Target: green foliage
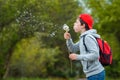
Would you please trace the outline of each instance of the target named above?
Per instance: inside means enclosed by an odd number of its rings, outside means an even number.
[[[60,54],[60,52],[58,48],[57,47],[55,48],[42,48],[42,46],[41,41],[40,43],[36,37],[31,37],[33,38],[22,39],[16,46],[11,59],[11,64],[10,68],[11,68],[10,72],[11,72],[10,74],[14,76],[23,76],[21,77],[30,76],[28,77],[33,76],[45,76],[50,75],[49,68],[53,68],[55,64],[55,62],[59,61],[57,60],[59,59],[55,57]]]
[[[63,35],[62,26],[65,23],[69,24],[69,26],[72,26],[73,21],[81,10],[81,9],[78,5],[77,1],[62,0],[45,0],[47,1],[41,0],[9,0],[3,1],[5,0],[0,0],[1,3],[0,8],[0,43],[1,41],[0,48],[1,52],[0,59],[1,71],[0,69],[1,78],[3,75],[7,75],[22,76],[20,75],[28,76],[32,75],[34,76],[38,75],[43,77],[49,75],[61,76],[65,76],[69,74],[70,68],[68,70],[69,62],[67,52],[67,50],[65,46],[65,41],[61,35]],[[38,40],[43,44],[41,45],[35,45],[35,46],[31,44],[31,45],[33,49],[29,49],[25,46],[29,44],[26,42],[34,39],[34,33],[37,33],[35,32],[39,32],[40,35],[43,34]],[[41,56],[40,52],[42,51],[42,53],[47,55],[43,55],[39,62],[41,63],[34,63],[36,67],[36,68],[30,65],[34,62],[34,58],[29,60],[28,61],[27,63],[28,55],[28,51],[30,51],[29,53],[34,57],[36,55]],[[41,62],[45,62],[45,64],[39,68],[38,67],[43,63]],[[34,74],[34,71],[38,72],[37,71],[37,67],[38,69],[39,73]],[[54,53],[52,54],[48,56],[48,52]],[[23,47],[18,48],[18,45],[20,45]],[[54,58],[55,55],[57,59],[57,62]],[[50,58],[51,56],[51,61],[46,58]],[[17,62],[16,58],[18,59],[19,57],[19,61]],[[27,70],[28,71],[23,71],[24,68]],[[34,50],[34,48],[36,49],[41,48],[38,50]],[[23,53],[27,55],[22,56]],[[2,68],[6,65],[5,69]],[[62,51],[60,55],[59,51]],[[20,66],[25,67],[23,68],[19,68],[21,67]],[[48,66],[48,63],[52,63],[50,64]],[[33,53],[36,53],[34,56]],[[26,49],[24,52],[24,48]],[[13,56],[15,56],[15,60],[14,58]],[[10,63],[10,59],[12,59],[11,61]],[[8,72],[9,70],[9,74],[7,74]],[[15,54],[19,53],[18,54],[18,55]],[[24,42],[25,39],[25,43]]]
[[[16,24],[11,24],[10,27],[6,28],[3,28],[2,32],[0,34],[0,73],[3,73],[0,75],[3,75],[5,71],[5,67],[3,70],[3,66],[4,68],[7,61],[6,60],[6,59],[12,51],[12,50],[14,47],[14,46],[19,39],[19,37],[17,33],[18,29],[17,30]]]

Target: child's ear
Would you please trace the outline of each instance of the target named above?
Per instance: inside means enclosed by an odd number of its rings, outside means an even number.
[[[83,24],[83,25],[85,29],[85,24]]]

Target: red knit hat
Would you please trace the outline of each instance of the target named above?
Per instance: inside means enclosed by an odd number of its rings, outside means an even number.
[[[92,16],[88,14],[80,14],[79,17],[81,19],[88,24],[89,29],[92,29],[92,26],[94,22]]]

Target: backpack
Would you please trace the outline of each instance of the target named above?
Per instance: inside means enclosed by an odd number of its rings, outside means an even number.
[[[99,53],[100,55],[99,60],[103,66],[107,66],[111,64],[112,64],[112,53],[110,45],[107,43],[108,42],[100,38],[96,38],[95,36],[95,38],[97,41],[99,48]],[[85,38],[86,34],[83,38],[83,44],[85,47],[85,48],[87,52],[87,48],[85,44]]]

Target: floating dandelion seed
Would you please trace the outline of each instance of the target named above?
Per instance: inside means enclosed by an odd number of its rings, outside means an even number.
[[[46,30],[45,29],[42,25],[42,31]]]
[[[52,37],[55,36],[55,32],[53,32],[49,35]]]
[[[16,22],[19,23],[19,19],[16,19]]]

